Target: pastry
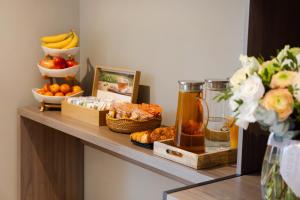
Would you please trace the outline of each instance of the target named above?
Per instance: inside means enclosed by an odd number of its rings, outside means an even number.
[[[152,143],[155,141],[157,141],[169,139],[173,139],[175,136],[175,131],[174,127],[165,127],[161,128],[158,128],[153,131],[150,135],[151,144]]]
[[[161,127],[163,128],[158,128],[152,131],[148,130],[149,131],[137,132],[133,133],[130,135],[130,139],[137,142],[145,144],[153,143],[156,141],[171,139],[174,139],[175,135],[175,131],[174,127]]]
[[[111,106],[111,107],[110,111],[108,115],[109,117],[119,119],[129,119],[141,121],[145,121],[150,120],[156,118],[160,118],[161,116],[162,109],[159,105],[151,104],[141,104],[121,103],[116,103]]]
[[[151,131],[144,131],[140,132],[137,132],[133,133],[130,135],[130,139],[137,142],[145,144],[150,143],[150,135]]]

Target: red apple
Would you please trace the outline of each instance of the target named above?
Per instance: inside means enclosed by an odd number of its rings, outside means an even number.
[[[57,56],[58,57],[54,57],[53,60],[54,64],[56,69],[63,69],[67,67],[66,60],[64,58]]]
[[[75,61],[74,57],[70,57],[70,58],[66,60],[67,67],[72,67],[79,64],[78,63],[78,62]]]

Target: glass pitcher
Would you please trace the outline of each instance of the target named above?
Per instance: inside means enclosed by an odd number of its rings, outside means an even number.
[[[230,146],[230,125],[234,119],[231,120],[229,111],[228,102],[226,101],[217,101],[216,97],[226,90],[229,86],[229,81],[226,79],[206,79],[205,82],[205,99],[208,104],[209,113],[208,124],[206,128],[206,147],[226,148]]]
[[[207,123],[208,117],[208,112],[207,105],[203,98],[203,88],[204,82],[194,81],[179,81],[179,91],[177,112],[176,123],[175,125],[176,133],[175,143],[177,147],[185,150],[197,153],[205,153],[205,131]]]

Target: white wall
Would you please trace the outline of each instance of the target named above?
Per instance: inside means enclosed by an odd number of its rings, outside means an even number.
[[[46,34],[64,32],[68,28],[79,29],[79,6],[80,8],[81,62],[90,56],[93,63],[103,64],[132,66],[142,71],[142,83],[151,86],[151,98],[152,102],[161,104],[165,109],[164,116],[164,123],[173,124],[175,116],[177,97],[177,79],[202,79],[208,77],[224,77],[229,76],[236,65],[239,53],[243,50],[245,18],[247,0],[109,0],[81,0],[79,5],[79,0],[0,0],[0,56],[1,64],[0,85],[1,96],[0,105],[0,200],[17,200],[17,188],[18,182],[17,171],[17,132],[16,111],[18,107],[35,103],[30,92],[32,87],[40,86],[43,82],[35,65],[42,55],[38,38]],[[134,187],[140,196],[144,194],[143,199],[157,199],[165,189],[179,186],[179,183],[157,175],[125,162],[94,150],[86,148],[86,199],[101,199],[101,195],[110,195],[111,190],[104,193],[101,187],[115,175],[122,175],[124,180],[128,181],[129,193],[125,191],[122,183],[116,185],[115,191],[122,190],[121,194],[125,195],[123,199],[132,199]],[[149,180],[142,184],[140,180]],[[80,75],[84,75],[84,67]]]
[[[206,78],[225,78],[231,75],[234,69],[238,64],[238,56],[243,50],[245,21],[247,4],[248,0],[140,0],[80,0],[81,58],[82,62],[89,56],[93,64],[125,65],[130,66],[142,71],[142,84],[151,85],[151,101],[162,105],[164,109],[164,122],[170,124],[174,123],[177,100],[177,79],[191,79],[200,80]],[[82,74],[86,73],[82,69]]]
[[[31,88],[40,86],[43,82],[37,69],[36,64],[43,54],[39,46],[39,38],[46,34],[58,33],[66,31],[71,28],[79,29],[79,1],[69,0],[0,0],[0,7],[0,66],[1,71],[0,76],[0,89],[1,93],[0,104],[0,181],[0,200],[17,200],[18,177],[17,162],[17,107],[28,105],[35,103],[31,93]]]
[[[248,0],[122,0],[80,0],[81,61],[84,66],[81,71],[81,77],[85,75],[86,66],[84,62],[87,57],[91,58],[92,64],[131,66],[143,72],[141,83],[151,86],[151,102],[161,104],[164,109],[164,124],[174,124],[177,100],[177,79],[189,79],[200,80],[206,78],[227,78],[238,65],[239,54],[245,49],[246,25],[248,10]],[[111,200],[116,199],[132,199],[131,190],[126,193],[122,191],[127,188],[118,183],[114,189],[116,193],[112,194],[111,188],[103,186],[110,177],[115,177],[115,173],[120,173],[102,166],[102,162],[113,163],[113,159],[109,160],[105,154],[97,154],[87,147],[85,153],[87,166],[85,173],[86,200],[101,199]],[[165,179],[161,182],[160,177],[154,178],[141,169],[136,171],[135,176],[131,172],[134,167],[120,161],[118,171],[123,169],[122,180],[125,176],[131,187],[137,191],[144,190],[144,196],[139,199],[156,199],[163,188],[171,188],[178,183]],[[118,191],[125,196],[118,196]],[[143,184],[139,183],[143,179]],[[144,183],[148,183],[145,188]],[[105,173],[106,177],[102,178]]]

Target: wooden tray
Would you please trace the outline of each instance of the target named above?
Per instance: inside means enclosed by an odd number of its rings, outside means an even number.
[[[175,146],[173,140],[166,140],[164,141],[160,141],[154,142],[154,151],[153,149],[154,154],[162,157],[182,164],[191,167],[195,169],[202,169],[214,167],[219,165],[232,164],[236,163],[237,159],[237,149],[231,149],[219,150],[213,147],[206,148],[206,153],[198,154],[181,149]]]
[[[63,101],[61,105],[61,114],[66,116],[71,117],[90,124],[98,126],[105,126],[106,124],[106,115],[108,112],[108,110],[102,111],[98,111],[98,110],[86,108],[84,107],[71,104],[66,101]]]

